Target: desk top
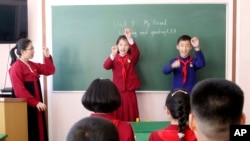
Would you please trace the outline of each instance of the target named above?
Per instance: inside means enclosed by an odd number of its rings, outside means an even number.
[[[150,134],[151,133],[135,133],[135,140],[138,141],[148,141]]]
[[[163,129],[164,128],[169,124],[170,124],[170,121],[154,121],[152,122],[130,122],[135,133],[147,133],[151,132],[155,130]]]

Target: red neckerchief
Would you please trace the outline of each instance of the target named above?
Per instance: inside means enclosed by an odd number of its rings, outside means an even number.
[[[187,67],[190,62],[192,62],[193,58],[194,57],[189,56],[191,57],[187,60],[183,60],[179,57],[177,58],[183,65],[182,70],[183,76],[182,83],[185,84],[186,83],[187,75]]]
[[[123,80],[126,80],[126,71],[125,64],[126,62],[130,63],[129,60],[130,62],[129,57],[129,55],[125,55],[124,57],[119,56],[118,61],[121,63],[122,67],[122,73],[121,71],[123,78]]]

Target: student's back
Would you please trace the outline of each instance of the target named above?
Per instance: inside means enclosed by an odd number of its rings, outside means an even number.
[[[118,132],[114,124],[106,119],[94,117],[88,117],[80,120],[73,125],[68,133],[66,141],[119,141],[119,137]]]
[[[159,130],[155,131],[151,133],[149,140],[150,141],[180,141],[180,139],[178,135],[179,131],[178,132],[178,128],[177,126],[173,126],[171,127],[171,126],[167,128],[169,129]],[[184,137],[184,141],[197,141],[196,138],[196,137],[193,131],[187,126],[184,132],[185,136]],[[170,129],[168,128],[174,128],[172,130]]]
[[[121,98],[118,90],[116,86],[111,80],[107,79],[95,79],[90,85],[86,91],[82,98],[82,103],[85,108],[95,113],[91,113],[91,117],[101,117],[109,120],[113,122],[116,126],[118,130],[120,138],[120,141],[134,141],[134,133],[130,124],[124,121],[117,120],[111,113],[119,107],[121,103]]]
[[[115,119],[111,114],[99,113],[93,113],[92,112],[91,117],[101,117],[109,120],[113,122],[115,125],[117,127],[120,138],[120,141],[135,141],[133,130],[130,124],[126,122]]]
[[[189,117],[189,125],[191,129],[195,132],[198,141],[229,141],[229,134],[230,124],[245,124],[245,114],[242,112],[244,100],[244,94],[240,87],[234,83],[230,81],[224,79],[214,78],[208,78],[210,79],[203,80],[197,83],[193,89],[191,93],[191,113]]]
[[[187,122],[190,111],[190,97],[187,91],[185,91],[181,89],[173,89],[168,95],[166,99],[165,105],[166,107],[166,112],[169,117],[170,121],[170,125],[169,125],[164,129],[156,131],[155,131],[150,134],[149,141],[196,141],[196,138],[193,131],[188,127]]]

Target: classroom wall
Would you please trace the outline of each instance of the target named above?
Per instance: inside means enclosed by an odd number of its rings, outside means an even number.
[[[249,45],[250,29],[249,24],[250,26],[250,21],[249,14],[248,14],[250,11],[249,7],[250,5],[250,1],[248,0],[240,0],[238,4],[238,9],[239,11],[237,17],[238,15],[237,23],[238,21],[238,24],[237,29],[238,27],[237,34],[238,38],[237,39],[237,65],[236,69],[237,73],[237,78],[238,78],[237,82],[241,87],[243,90],[245,94],[244,111],[247,117],[247,123],[250,124],[250,86],[249,88],[250,80],[250,74],[249,72],[250,68],[250,63],[249,65],[250,59],[250,54],[249,56],[250,50]]]
[[[0,75],[0,89],[4,88],[5,87],[11,87],[11,82],[10,84],[8,71],[10,60],[9,53],[10,49],[15,45],[9,44],[0,44],[0,54],[1,60]]]
[[[52,92],[52,77],[48,77],[48,94],[49,132],[50,140],[55,141],[65,140],[65,138],[69,129],[75,121],[79,120],[80,118],[88,116],[91,113],[83,108],[80,101],[83,94],[83,92]],[[249,75],[247,71],[250,70],[250,64],[249,66],[250,57],[248,54],[250,50],[248,46],[248,40],[250,31],[249,24],[250,20],[247,15],[250,11],[247,7],[250,7],[250,2],[247,0],[241,0],[238,5],[239,14],[237,21],[237,37],[237,57],[236,82],[241,86],[245,93],[245,100],[244,111],[247,116],[247,123],[250,124],[250,109],[249,111],[250,103],[250,97],[248,93],[250,93],[250,88],[246,86],[249,82]],[[141,119],[144,121],[151,120],[149,121],[167,120],[163,108],[165,99],[168,92],[159,92],[138,92],[137,95]],[[42,52],[41,50],[42,46],[41,9],[41,4],[42,0],[28,0],[29,22],[29,36],[33,41],[36,53],[34,60],[42,62]],[[229,8],[228,14],[227,35],[231,36],[232,32],[232,24],[231,20],[232,12],[232,0],[156,0],[124,0],[118,2],[114,0],[108,0],[104,2],[111,3],[174,3],[193,3],[197,2],[202,3],[227,3]],[[85,4],[99,4],[103,1],[96,0],[85,2],[86,1],[70,0],[46,0],[46,11],[47,41],[50,51],[52,47],[51,34],[51,11],[50,6],[53,5]],[[0,44],[0,56],[1,60],[0,75],[0,88],[5,84],[3,80],[5,77],[7,64],[5,63],[8,57],[9,45]],[[228,47],[226,59],[227,65],[227,70],[226,75],[227,79],[231,79],[231,65],[232,60],[231,53],[231,38],[227,36],[227,47]]]

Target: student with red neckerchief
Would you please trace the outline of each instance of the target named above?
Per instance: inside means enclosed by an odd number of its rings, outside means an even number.
[[[200,48],[199,39],[196,37],[192,37],[192,38],[188,35],[183,35],[178,38],[176,47],[179,52],[180,55],[176,58],[171,59],[169,64],[166,65],[163,69],[163,73],[167,75],[173,72],[172,90],[173,89],[178,88],[182,88],[189,92],[190,93],[193,87],[196,83],[196,71],[204,67],[205,65],[205,59],[203,54]],[[194,57],[190,55],[190,51],[192,50],[193,47],[195,51],[195,57]]]
[[[135,67],[139,59],[140,53],[136,43],[135,42],[132,37],[132,33],[130,29],[126,28],[124,32],[124,35],[119,36],[117,40],[116,45],[111,47],[111,52],[110,56],[108,56],[103,65],[105,69],[110,70],[111,68],[113,75],[113,81],[114,83],[117,87],[121,95],[121,99],[122,99],[121,105],[117,110],[113,112],[113,116],[120,120],[127,121],[136,121],[137,118],[139,118],[139,113],[136,94],[134,91],[140,87],[140,82],[136,72]]]

